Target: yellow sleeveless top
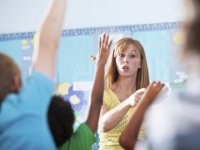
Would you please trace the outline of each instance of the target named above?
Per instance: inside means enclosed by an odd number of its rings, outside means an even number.
[[[111,130],[107,132],[99,131],[99,139],[100,137],[99,146],[99,150],[122,150],[124,149],[120,146],[118,141],[121,134],[123,130],[127,124],[134,111],[134,109],[132,108],[130,108],[126,115],[123,118],[116,127]],[[110,110],[117,106],[120,102],[118,98],[114,92],[110,89],[109,90],[108,88],[104,90],[104,95],[103,102],[107,107]],[[144,135],[143,130],[140,130],[139,137],[137,138],[142,139],[144,138]]]

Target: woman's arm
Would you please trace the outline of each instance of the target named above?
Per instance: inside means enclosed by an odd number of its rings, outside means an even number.
[[[105,132],[109,131],[115,127],[116,127],[126,114],[131,107],[135,107],[140,99],[140,98],[143,93],[144,89],[140,89],[138,90],[128,98],[121,103],[117,106],[111,110],[109,111],[105,104],[104,103],[101,109],[100,120],[99,125],[99,129]]]

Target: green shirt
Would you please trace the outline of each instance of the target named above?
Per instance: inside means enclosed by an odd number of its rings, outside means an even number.
[[[59,149],[60,150],[91,150],[92,144],[96,142],[96,139],[93,133],[89,127],[84,123],[80,125],[76,131],[69,140],[64,143]]]

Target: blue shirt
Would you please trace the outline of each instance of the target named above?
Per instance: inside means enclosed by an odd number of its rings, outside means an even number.
[[[53,139],[48,126],[47,113],[51,97],[54,91],[54,86],[52,82],[44,76],[37,72],[33,72],[31,76],[25,81],[24,85],[18,94],[10,94],[4,99],[0,109],[0,150],[35,150],[39,149],[44,150],[52,150],[56,149]]]

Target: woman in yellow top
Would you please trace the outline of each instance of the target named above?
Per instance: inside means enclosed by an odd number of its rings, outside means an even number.
[[[140,43],[140,42],[131,38],[122,38],[117,42],[113,51],[109,59],[107,66],[107,70],[105,78],[105,85],[103,105],[102,105],[99,124],[99,134],[100,140],[99,142],[100,150],[120,150],[123,148],[119,144],[119,138],[123,130],[127,124],[131,115],[133,114],[134,108],[139,100],[144,91],[140,88],[146,88],[149,83],[149,79],[147,63],[144,49]]]

